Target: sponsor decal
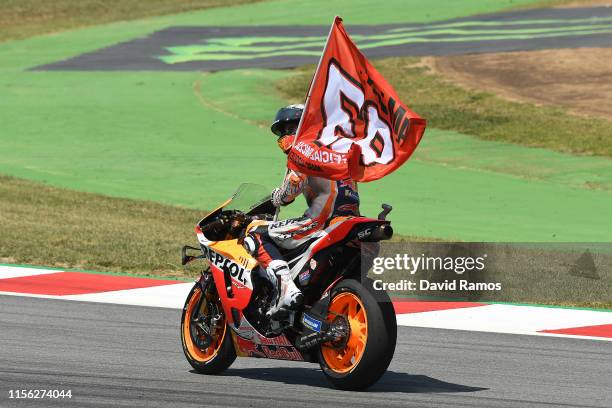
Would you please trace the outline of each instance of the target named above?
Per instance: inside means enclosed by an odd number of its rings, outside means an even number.
[[[271,346],[259,345],[257,347],[257,351],[264,354],[265,358],[275,359],[288,360],[299,361],[303,361],[303,357],[300,352],[293,347],[275,346]],[[259,357],[259,355],[255,355],[253,356]]]
[[[238,356],[247,357],[253,357],[266,358],[265,354],[257,351],[257,345],[251,341],[242,338],[238,336],[233,336],[234,340],[235,349]]]
[[[307,270],[302,272],[298,275],[300,284],[303,285],[307,284],[310,280],[311,274],[309,270]]]
[[[291,344],[287,338],[283,335],[276,337],[272,338],[268,338],[260,335],[257,335],[254,339],[254,340],[257,344],[273,346],[291,346]]]
[[[372,228],[370,227],[362,231],[358,232],[357,237],[358,235],[358,239],[364,239],[370,236]]]
[[[230,259],[225,257],[222,255],[205,246],[202,246],[204,254],[211,264],[215,266],[223,271],[228,271],[231,277],[246,286],[250,275],[250,270],[246,270],[244,267]]]
[[[295,151],[291,150],[288,156],[289,159],[301,167],[308,169],[314,172],[318,172],[323,173],[324,171],[320,166],[316,165],[315,164],[304,160],[303,157],[298,154]]]
[[[304,326],[316,332],[321,332],[322,322],[306,314],[303,314],[302,318],[302,322]]]
[[[283,227],[297,223],[302,220],[300,219],[293,219],[289,218],[291,219],[287,219],[276,222],[270,224],[270,228],[274,229]]]
[[[296,151],[301,153],[307,158],[315,162],[325,164],[339,164],[346,163],[346,157],[341,154],[336,153],[332,151],[328,151],[316,150],[311,146],[303,142],[299,142],[293,147]]]
[[[238,329],[232,328],[237,335],[244,340],[250,343],[253,347],[258,344],[260,345],[275,346],[285,346],[289,347],[293,344],[287,339],[285,335],[281,335],[273,338],[268,338],[258,333],[256,329],[250,324],[246,318],[241,319],[241,324]],[[241,343],[244,345],[247,343]]]
[[[340,205],[337,209],[337,211],[346,212],[356,214],[358,214],[359,210],[359,205],[357,204],[342,204],[344,205]]]
[[[356,190],[356,184],[353,180],[349,179],[345,179],[338,181],[338,186],[342,188],[347,188],[352,190]]]
[[[248,340],[252,340],[256,335],[256,331],[255,330],[252,326],[248,325],[241,324],[239,328],[238,329],[234,329],[237,335],[244,339]],[[243,317],[242,321],[246,320]]]
[[[344,196],[355,200],[358,201],[359,201],[359,196],[357,192],[355,191],[346,189],[345,191],[344,189]]]
[[[296,235],[304,234],[310,231],[316,230],[319,226],[319,222],[313,220],[308,224],[297,228],[293,231],[289,232],[283,232],[271,231],[271,235],[278,239],[290,239]]]

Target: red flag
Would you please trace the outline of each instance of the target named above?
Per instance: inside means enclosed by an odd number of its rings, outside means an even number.
[[[402,104],[393,88],[369,62],[347,35],[340,18],[336,16],[320,62],[311,85],[295,143],[288,156],[288,168],[304,173],[336,180],[350,178],[362,182],[376,180],[395,170],[407,160],[416,148],[422,137],[427,122]]]

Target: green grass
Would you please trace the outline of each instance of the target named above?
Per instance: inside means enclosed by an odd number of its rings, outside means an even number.
[[[0,172],[70,189],[200,208],[210,208],[228,197],[239,183],[248,181],[272,187],[280,182],[284,169],[284,156],[278,151],[267,127],[260,127],[285,100],[274,93],[274,83],[290,74],[271,70],[243,70],[210,74],[129,72],[125,73],[31,73],[3,79],[8,91],[0,101],[1,138],[3,149],[11,154],[0,155]],[[593,180],[607,168],[592,158],[576,159],[545,151],[533,151],[514,146],[476,143],[467,135],[429,129],[413,159],[393,174],[379,181],[360,185],[364,214],[378,214],[381,202],[390,202],[395,208],[391,216],[396,230],[401,234],[467,240],[529,241],[534,240],[573,241],[612,240],[612,232],[601,220],[610,218],[611,191],[575,187],[585,180]],[[299,199],[295,205],[288,207],[285,216],[297,216],[305,207]],[[558,181],[567,179],[568,165],[581,171],[570,175],[577,178],[576,185]],[[523,174],[514,174],[501,166],[522,168]],[[551,173],[546,166],[556,164],[560,168]]]
[[[0,263],[11,263],[105,271],[128,272],[141,275],[178,276],[195,276],[197,269],[193,267],[187,269],[180,266],[180,249],[184,244],[197,245],[193,228],[206,212],[148,202],[115,198],[54,188],[23,180],[0,176],[0,250]]]
[[[111,0],[55,0],[51,1],[39,0],[2,0],[0,4],[0,41],[26,38],[38,35],[52,33],[85,26],[98,25],[118,21],[136,20],[144,17],[164,15],[223,6],[228,7],[239,4],[252,3],[263,0]]]
[[[489,93],[468,90],[447,81],[441,76],[432,74],[427,68],[418,65],[419,60],[415,58],[388,58],[375,61],[376,67],[393,86],[405,103],[428,120],[428,127],[438,129],[451,130],[475,136],[483,140],[507,142],[530,147],[541,147],[565,153],[593,155],[612,157],[612,123],[603,119],[579,117],[569,114],[566,109],[554,107],[539,107],[526,103],[509,102]],[[303,99],[309,85],[314,67],[310,66],[298,69],[298,75],[288,77],[279,83],[279,89],[288,99],[297,101]],[[608,165],[612,169],[612,161]]]

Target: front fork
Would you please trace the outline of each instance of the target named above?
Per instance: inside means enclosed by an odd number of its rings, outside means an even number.
[[[206,296],[208,292],[210,285],[213,281],[211,273],[203,271],[200,277],[197,282],[199,286],[202,295],[199,300],[195,310],[200,311],[201,309],[202,303]]]
[[[190,324],[196,328],[196,330],[190,330],[193,342],[201,349],[207,349],[213,341],[212,334],[216,328],[217,322],[221,320],[222,318],[216,304],[210,302],[207,316],[200,313],[202,305],[209,293],[211,286],[214,288],[212,274],[209,272],[204,271],[198,280],[197,283],[201,292],[201,295],[191,317],[189,315]]]

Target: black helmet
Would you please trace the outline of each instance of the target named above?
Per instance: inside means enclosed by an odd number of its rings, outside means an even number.
[[[304,104],[296,104],[294,105],[290,105],[280,109],[277,113],[273,122],[271,126],[271,131],[279,137],[289,134],[288,130],[289,124],[296,128],[299,122],[303,112],[304,108]]]

